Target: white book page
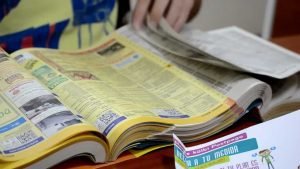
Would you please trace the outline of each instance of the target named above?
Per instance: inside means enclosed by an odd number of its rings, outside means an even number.
[[[264,40],[253,35],[236,27],[230,27],[208,32],[208,33],[197,36],[193,35],[190,38],[188,34],[185,34],[185,38],[189,41],[195,46],[216,57],[239,67],[243,69],[248,72],[265,75],[281,79],[290,76],[294,74],[300,70],[300,56],[297,54],[281,47]]]

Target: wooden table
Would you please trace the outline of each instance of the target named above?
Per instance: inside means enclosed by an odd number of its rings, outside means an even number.
[[[88,169],[138,169],[142,168],[149,169],[175,169],[174,162],[174,157],[173,146],[167,147],[150,153],[138,158],[131,158],[127,159],[125,154],[125,158],[121,158],[116,161],[112,163],[104,164],[93,164],[90,160],[83,158],[77,158],[71,159],[53,168],[61,169],[59,168]],[[218,134],[203,140],[193,143],[186,144],[190,146],[202,143],[224,136],[228,134],[245,128],[259,123],[258,117],[256,113],[250,113],[246,115],[237,122],[232,126]],[[300,35],[295,36],[285,37],[279,38],[275,38],[271,40],[273,42],[296,52],[300,54]]]
[[[273,38],[271,41],[290,50],[291,50],[300,54],[300,33],[299,35],[289,36],[277,38]]]

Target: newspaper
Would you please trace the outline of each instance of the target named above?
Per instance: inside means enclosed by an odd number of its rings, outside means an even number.
[[[233,27],[224,28],[199,34],[198,36],[194,34],[185,34],[184,37],[172,30],[163,19],[158,27],[148,26],[146,29],[139,31],[139,35],[152,44],[162,49],[179,56],[206,63],[208,63],[230,69],[257,74],[264,75],[280,79],[286,78],[299,72],[300,68],[300,58],[298,54],[271,43],[239,28]]]

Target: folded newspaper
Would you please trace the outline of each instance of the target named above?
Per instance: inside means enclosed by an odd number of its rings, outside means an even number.
[[[283,116],[245,129],[240,131],[212,141],[199,145],[191,147],[185,147],[184,145],[176,135],[173,135],[174,139],[174,147],[175,163],[176,169],[278,169],[292,169],[292,168],[296,169],[300,168],[300,155],[299,157],[300,141],[299,129],[300,127],[300,110],[299,110]]]
[[[193,34],[193,36],[189,33],[183,36],[173,31],[166,22],[165,20],[161,20],[160,25],[156,27],[152,26],[149,21],[148,27],[139,32],[139,35],[153,45],[175,55],[206,63],[223,67],[234,70],[246,72],[273,77],[274,78],[283,79],[295,74],[300,71],[300,56],[293,52],[271,43],[237,27],[229,27],[202,33],[201,36]]]
[[[207,137],[228,127],[253,108],[258,108],[262,117],[267,120],[290,111],[299,107],[300,99],[298,74],[281,80],[271,78],[262,80],[244,73],[214,66],[196,60],[201,60],[221,64],[220,60],[207,58],[206,52],[198,53],[192,53],[195,59],[174,55],[175,49],[186,50],[182,47],[172,47],[172,43],[168,43],[168,51],[151,45],[145,38],[152,38],[153,34],[146,27],[143,33],[138,33],[129,26],[125,26],[106,38],[97,45],[89,49],[77,51],[64,51],[53,49],[30,48],[21,50],[8,54],[0,49],[0,168],[47,168],[72,157],[82,155],[90,157],[96,164],[115,160],[122,152],[135,147],[142,147],[153,141],[167,141],[172,142],[172,134],[176,133],[184,142],[190,142]],[[190,42],[196,43],[202,35],[193,30],[185,32],[186,38]],[[160,37],[166,38],[159,34],[154,34]],[[291,52],[282,50],[288,54]],[[193,50],[198,47],[192,46]]]

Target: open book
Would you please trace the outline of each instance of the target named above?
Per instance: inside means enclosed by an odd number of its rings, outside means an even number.
[[[130,27],[126,26],[117,31],[105,39],[97,46],[86,50],[76,51],[64,51],[49,49],[32,48],[20,50],[10,54],[0,51],[0,88],[1,92],[0,103],[0,168],[22,168],[26,167],[39,168],[49,167],[74,156],[83,155],[89,156],[94,162],[99,163],[115,160],[121,153],[131,148],[146,146],[149,142],[160,141],[172,141],[173,132],[184,142],[191,142],[211,135],[229,126],[254,107],[260,108],[262,118],[268,117],[272,98],[272,91],[270,85],[247,74],[218,67],[177,56],[154,47],[138,36]],[[289,84],[298,80],[296,75],[276,83],[288,89],[294,94]],[[280,97],[287,101],[290,96]],[[285,93],[277,93],[281,96]]]
[[[148,23],[148,27],[137,33],[141,36],[131,36],[133,41],[137,41],[145,47],[158,55],[175,64],[191,74],[217,89],[223,90],[225,86],[221,87],[222,84],[227,84],[236,83],[234,78],[227,72],[232,72],[217,67],[233,70],[245,75],[250,76],[265,82],[271,86],[272,90],[272,99],[271,104],[267,103],[266,109],[261,110],[262,118],[266,120],[274,118],[295,110],[300,109],[300,76],[298,72],[300,71],[300,55],[256,36],[238,27],[228,27],[206,32],[202,32],[196,29],[185,29],[179,34],[173,31],[165,21],[161,20],[160,26],[154,27]],[[205,70],[207,66],[214,72],[209,73]],[[219,78],[224,76],[225,79]]]

